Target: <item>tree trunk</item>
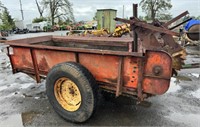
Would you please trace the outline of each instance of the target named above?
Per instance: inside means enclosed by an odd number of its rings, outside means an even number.
[[[50,6],[51,18],[52,26],[54,26],[54,11],[53,2],[50,0]]]
[[[51,18],[52,22],[52,26],[54,26],[54,15],[52,13]]]
[[[152,18],[151,16],[153,22],[155,19],[155,11],[153,9],[152,14]]]
[[[43,18],[43,10],[41,10],[41,8],[37,0],[35,0],[37,7],[41,18],[42,16]]]
[[[40,13],[40,17],[42,18],[43,17],[43,13],[41,11]]]
[[[153,1],[151,1],[151,18],[154,22],[155,18],[155,14],[154,9]]]

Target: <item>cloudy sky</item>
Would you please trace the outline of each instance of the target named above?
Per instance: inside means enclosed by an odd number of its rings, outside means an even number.
[[[122,17],[123,4],[125,7],[125,17],[130,17],[132,14],[132,3],[138,3],[142,0],[70,0],[73,5],[74,13],[76,20],[76,21],[85,20],[92,20],[97,9],[105,9],[109,8],[118,10],[117,15],[120,17]],[[173,7],[170,11],[173,16],[176,16],[181,13],[187,10],[190,12],[190,15],[199,16],[200,14],[200,0],[171,0],[173,5]],[[35,5],[35,0],[21,0],[22,2],[24,13],[25,21],[27,22],[31,22],[33,18],[38,17],[39,17],[39,15],[36,4]],[[20,5],[19,0],[0,0],[8,9],[13,18],[17,19],[21,19]],[[139,8],[139,15],[144,15],[141,8]],[[46,16],[47,14],[49,12],[46,12]]]

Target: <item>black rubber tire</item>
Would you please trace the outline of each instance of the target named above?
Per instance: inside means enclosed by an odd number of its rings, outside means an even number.
[[[72,62],[65,62],[67,63],[62,63],[55,66],[51,69],[47,76],[46,83],[46,90],[48,98],[50,103],[53,107],[56,112],[65,119],[70,121],[79,123],[84,122],[90,118],[95,110],[97,105],[98,90],[98,86],[92,74],[84,67],[80,64]],[[80,106],[78,110],[73,112],[70,112],[64,109],[58,102],[55,96],[54,91],[54,87],[55,83],[58,79],[64,77],[65,77],[71,80],[76,84],[80,91],[82,100]]]

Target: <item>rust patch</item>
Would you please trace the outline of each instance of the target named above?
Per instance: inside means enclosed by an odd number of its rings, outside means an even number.
[[[108,81],[108,83],[117,83],[117,78],[113,79],[106,78],[104,79]]]
[[[28,67],[33,67],[33,64],[31,63],[32,61],[31,62],[27,60],[26,56],[24,55],[22,55],[22,65],[24,65]]]
[[[46,71],[50,70],[50,68],[44,56],[40,61],[38,67],[39,65],[39,70]]]
[[[129,76],[125,76],[123,77],[124,79],[123,78],[124,84],[128,84],[129,80],[130,82],[130,77]]]

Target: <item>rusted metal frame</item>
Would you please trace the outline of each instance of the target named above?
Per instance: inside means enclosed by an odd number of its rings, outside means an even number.
[[[126,43],[128,40],[128,42],[132,39],[128,38],[124,38],[122,39],[123,38],[108,37],[110,38],[106,37],[99,37],[101,38],[97,37],[81,37],[83,36],[79,37],[80,36],[76,37],[72,36],[73,37],[67,36],[62,37],[58,36],[53,36],[53,41],[56,41],[57,39],[60,40],[64,40],[66,42],[72,41],[75,42],[95,42],[93,41],[100,43],[104,43],[102,42],[109,43]]]
[[[41,83],[41,77],[40,79],[39,69],[36,56],[35,51],[34,49],[30,48],[31,56],[34,68],[35,74],[36,79],[37,83]]]
[[[125,40],[117,39],[116,41],[116,38],[104,38],[104,41],[102,38],[101,40],[97,39],[86,39],[88,38],[83,39],[81,39],[85,37],[79,38],[64,38],[58,37],[54,37],[52,38],[54,42],[67,43],[85,44],[91,45],[108,46],[127,46],[127,43],[131,42],[133,40],[129,39],[123,39]]]
[[[112,86],[109,85],[111,84],[105,84],[107,85],[103,84],[100,84],[99,87],[104,90],[107,91],[111,91],[112,93],[116,93],[116,88]],[[127,89],[126,87],[122,87],[122,95],[127,94],[137,96],[137,93],[135,89]]]
[[[138,66],[138,73],[139,71],[138,75],[138,79],[137,90],[137,94],[139,101],[143,101],[144,100],[143,96],[143,92],[142,88],[143,80],[144,71],[144,67],[143,63],[144,59],[139,59],[137,60]]]
[[[105,42],[98,42],[94,41],[88,42],[83,41],[81,42],[82,41],[73,40],[70,42],[71,41],[67,42],[65,41],[67,40],[63,40],[63,42],[61,41],[56,41],[58,40],[54,41],[55,42],[59,43],[74,44],[81,44],[95,46],[112,46],[123,47],[127,46],[127,43],[129,42],[123,43],[119,42],[121,43],[115,42],[117,43]]]
[[[15,67],[17,72],[26,71],[31,72],[29,73],[35,72],[34,69],[30,68],[19,67]]]
[[[112,82],[112,83],[103,82],[99,81],[97,81],[97,84],[104,86],[105,85],[106,86],[110,86],[114,88],[116,88],[117,84],[117,83]]]
[[[190,18],[186,20],[168,29],[171,30],[172,30],[185,23],[193,19],[191,18]]]
[[[29,42],[29,44],[33,43],[37,43],[46,41],[50,41],[52,37],[52,35],[48,35],[50,36],[35,37],[31,38],[20,39],[14,40],[10,40],[6,41],[6,44],[13,43],[24,44],[28,44]]]
[[[22,72],[28,74],[30,76],[30,75],[33,75],[31,76],[32,78],[34,78],[36,81],[35,70],[33,69],[28,70],[25,68],[25,69],[24,68],[22,69],[22,68],[17,68],[17,72]],[[42,72],[42,71],[39,72],[40,73],[40,77],[45,78],[47,75],[48,72]],[[32,76],[33,76],[33,77]]]
[[[118,73],[118,77],[116,91],[116,97],[120,96],[122,94],[123,80],[123,68],[124,64],[123,60],[124,62],[124,57],[120,57],[119,60]]]
[[[113,88],[113,90],[115,90],[116,93],[116,89],[117,83],[113,83],[112,81],[112,83],[108,83],[99,81],[97,81],[97,85],[98,84],[101,86],[108,86]],[[134,92],[132,91],[137,92],[136,88],[129,87],[123,86],[122,89],[124,91],[129,91]]]
[[[134,38],[134,40],[132,44],[132,50],[133,52],[137,52],[138,50],[138,36],[136,31],[134,31],[134,25],[132,25],[133,32]],[[138,16],[138,4],[133,4],[133,17],[137,18]]]
[[[40,77],[42,75],[47,75],[49,73],[47,71],[43,71],[39,70]]]
[[[171,31],[170,30],[159,27],[153,26],[143,22],[139,21],[135,21],[134,19],[132,20],[123,19],[119,18],[115,18],[116,21],[120,21],[126,23],[140,27],[148,29],[153,31],[157,31],[158,32],[167,34],[176,36],[180,35],[178,33]]]
[[[35,70],[33,69],[20,67],[18,67],[16,68],[17,72],[23,72],[31,74],[34,74],[35,76]],[[40,77],[42,75],[47,75],[48,73],[49,72],[39,70]]]
[[[79,53],[76,52],[75,55],[75,59],[78,64],[79,62]]]
[[[128,52],[132,52],[133,50],[132,51],[133,42],[129,43],[128,44]]]
[[[21,68],[17,68],[18,73],[19,72],[22,72],[30,74],[34,74],[35,76],[35,70],[33,69]]]
[[[145,73],[144,77],[147,77],[159,79],[170,80],[172,78],[161,77],[153,75],[146,75]]]
[[[0,43],[6,43],[7,40],[0,40]]]
[[[188,14],[190,13],[187,11],[184,12],[171,20],[163,25],[165,27],[167,27],[174,22],[187,15]]]
[[[7,54],[10,60],[11,65],[13,74],[15,74],[17,72],[15,66],[14,68],[14,63],[11,56],[9,48],[11,47],[7,47],[7,51],[8,53]],[[12,48],[13,48],[13,47],[12,46]]]
[[[107,50],[91,49],[77,48],[61,47],[50,46],[38,45],[29,45],[25,44],[21,45],[16,43],[11,43],[13,44],[10,43],[11,46],[19,47],[28,48],[32,48],[37,50],[38,49],[52,50],[57,51],[73,52],[84,53],[98,54],[103,55],[108,55],[123,56],[129,56],[144,57],[143,54],[143,53],[132,52],[124,51],[115,51]]]

